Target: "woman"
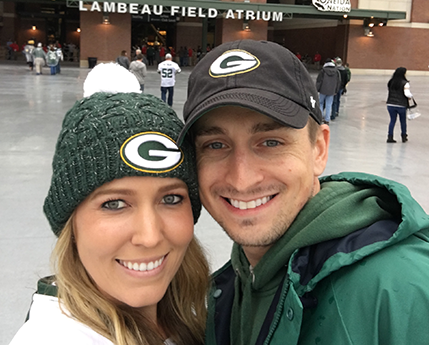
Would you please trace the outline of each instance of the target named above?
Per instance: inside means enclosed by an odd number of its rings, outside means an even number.
[[[186,141],[180,150],[173,140],[182,128],[182,123],[171,108],[155,96],[140,94],[138,81],[130,72],[115,64],[99,64],[90,73],[84,85],[86,97],[80,101],[66,114],[56,147],[51,185],[44,204],[44,212],[58,240],[53,253],[55,276],[39,282],[39,291],[34,296],[28,319],[10,344],[97,344],[101,345],[162,344],[202,344],[206,317],[205,300],[209,277],[208,266],[200,245],[193,236],[193,226],[200,214],[201,206],[199,199],[193,143]],[[102,76],[109,75],[115,85],[121,80],[125,91],[132,87],[134,91],[114,93],[104,79],[100,79],[104,92],[93,92],[96,88],[88,82],[96,76],[97,72]]]
[[[146,65],[143,61],[144,57],[140,52],[136,57],[136,60],[131,62],[129,70],[133,73],[139,82],[141,91],[144,92],[144,88],[145,78],[147,75],[147,69]]]
[[[406,72],[406,68],[402,67],[398,67],[395,71],[388,83],[388,92],[387,107],[390,117],[390,121],[388,129],[388,134],[387,143],[397,143],[394,139],[394,129],[398,114],[400,118],[402,143],[404,143],[408,141],[407,131],[406,114],[409,104],[409,100],[413,97],[410,91],[410,85],[405,76]]]

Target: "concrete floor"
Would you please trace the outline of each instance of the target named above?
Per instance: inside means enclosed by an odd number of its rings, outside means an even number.
[[[51,165],[54,147],[64,114],[78,100],[82,98],[82,84],[89,70],[70,66],[63,67],[61,75],[51,76],[46,67],[43,75],[37,76],[26,67],[23,62],[1,62],[0,67],[0,191],[0,262],[2,267],[2,278],[0,298],[0,345],[7,345],[24,321],[38,278],[50,274],[49,258],[55,239],[42,212],[42,204],[50,183]],[[389,118],[385,104],[387,93],[386,86],[389,76],[367,76],[355,75],[349,85],[347,95],[342,98],[339,118],[331,123],[331,136],[330,159],[324,174],[337,173],[343,171],[358,171],[376,174],[404,183],[427,212],[429,211],[429,173],[428,169],[429,135],[429,99],[426,95],[429,77],[411,76],[411,88],[423,116],[408,123],[409,143],[386,144],[387,128]],[[229,257],[231,242],[208,214],[204,213],[196,227],[197,235],[206,247],[213,269],[220,267]],[[185,69],[177,78],[173,108],[181,115],[186,95],[186,87],[190,69]],[[160,96],[158,74],[151,67],[145,86],[145,92]],[[396,139],[400,139],[399,122],[396,126]]]

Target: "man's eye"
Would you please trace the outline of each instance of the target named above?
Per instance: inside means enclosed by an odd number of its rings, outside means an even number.
[[[164,196],[162,200],[162,203],[170,205],[174,205],[180,203],[183,199],[183,197],[179,195],[166,195],[168,196]]]
[[[104,203],[103,202],[102,208],[104,208],[112,210],[116,210],[124,208],[126,205],[124,201],[120,200],[110,200],[112,201],[108,201]]]
[[[215,149],[215,150],[223,148],[224,145],[222,143],[218,142],[213,142],[215,143],[212,143],[208,145],[211,149]]]
[[[280,143],[279,141],[275,140],[266,140],[264,143],[265,146],[270,147],[274,147],[279,145]]]

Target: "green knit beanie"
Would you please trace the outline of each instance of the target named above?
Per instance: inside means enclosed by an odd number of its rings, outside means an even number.
[[[98,92],[75,103],[65,116],[56,147],[53,163],[53,174],[50,188],[44,204],[44,212],[54,233],[59,236],[65,224],[78,205],[95,189],[112,180],[128,176],[149,176],[179,178],[187,184],[193,211],[194,223],[199,219],[201,204],[199,199],[194,147],[192,142],[188,140],[179,149],[175,143],[176,138],[184,125],[172,109],[155,96],[137,93],[113,93]]]

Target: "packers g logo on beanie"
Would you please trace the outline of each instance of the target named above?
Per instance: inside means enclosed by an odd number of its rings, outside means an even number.
[[[227,51],[220,56],[211,64],[209,72],[210,76],[215,78],[226,77],[251,71],[255,69],[260,66],[260,61],[255,56],[244,50],[235,49]]]
[[[157,132],[144,132],[132,136],[125,141],[121,147],[120,152],[121,158],[127,165],[136,170],[151,173],[164,173],[175,169],[182,163],[184,158],[182,152],[171,138],[164,134]]]

